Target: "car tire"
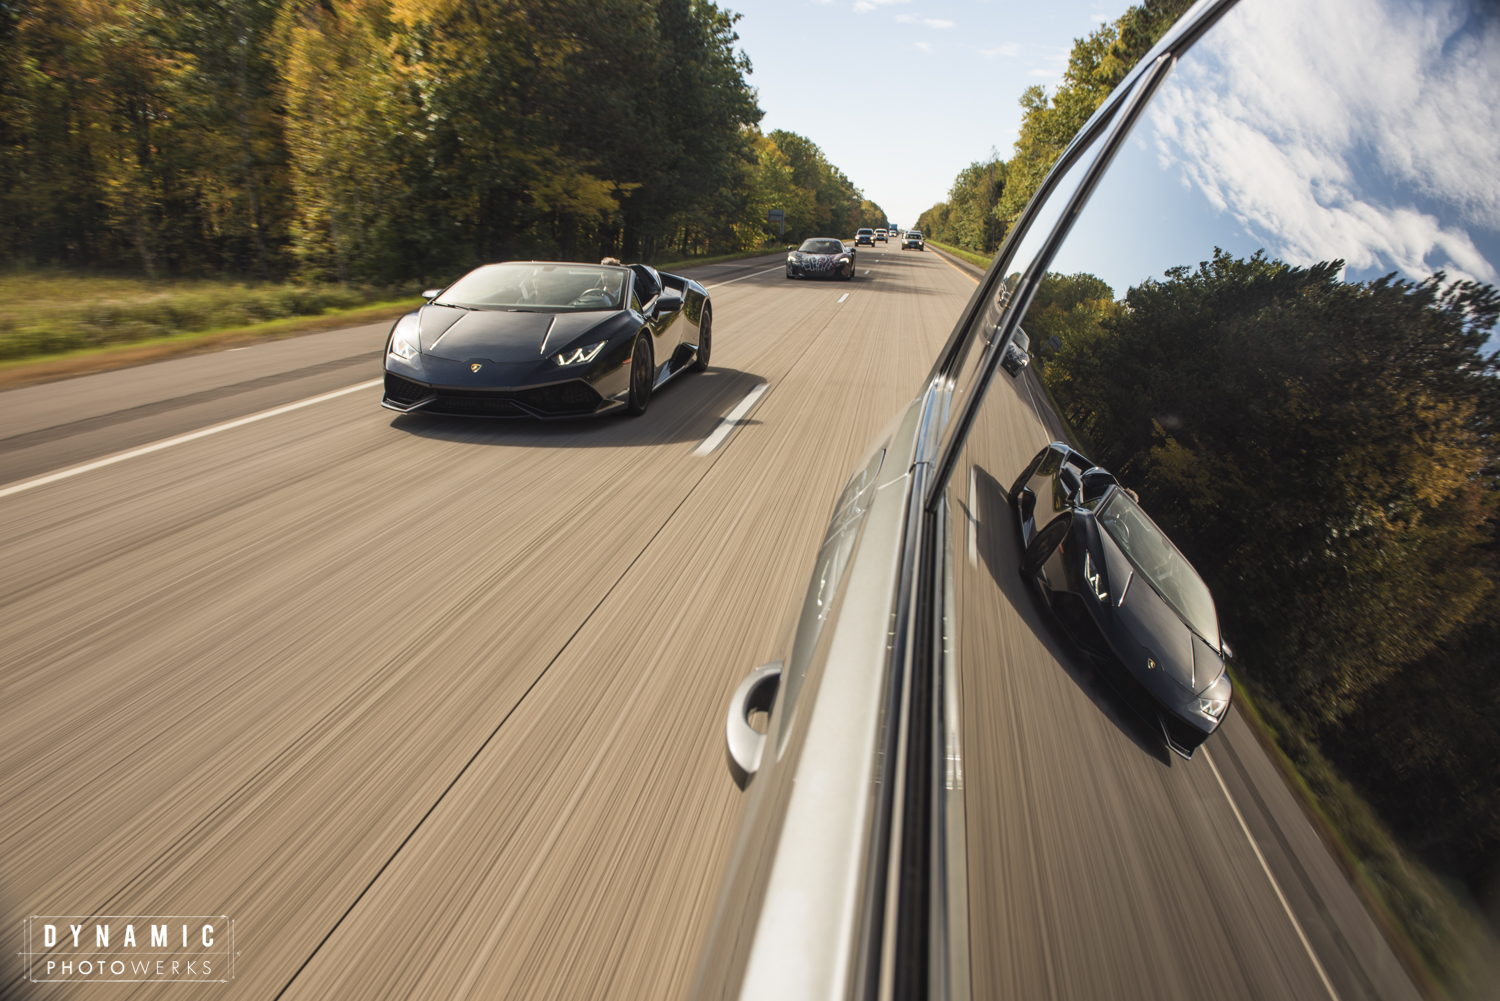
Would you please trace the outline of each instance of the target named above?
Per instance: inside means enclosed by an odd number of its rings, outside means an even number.
[[[790,267],[786,269],[786,278],[789,280],[794,280],[796,276]]]
[[[705,303],[700,320],[698,340],[698,350],[694,361],[690,366],[690,371],[701,372],[707,370],[711,361],[712,339],[712,315],[711,308]]]
[[[642,331],[637,337],[632,350],[629,393],[625,412],[632,416],[640,416],[646,412],[654,387],[655,368],[654,363],[654,352],[649,331]]]
[[[1070,513],[1061,515],[1035,535],[1023,554],[1020,565],[1020,571],[1024,579],[1033,579],[1065,538],[1071,527],[1072,517]]]

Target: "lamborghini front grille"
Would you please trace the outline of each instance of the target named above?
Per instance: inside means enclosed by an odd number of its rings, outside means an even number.
[[[410,405],[432,396],[433,391],[415,382],[387,372],[385,376],[385,394],[387,398],[396,403],[404,405]]]

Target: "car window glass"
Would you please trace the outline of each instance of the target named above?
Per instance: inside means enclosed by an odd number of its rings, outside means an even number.
[[[955,646],[966,700],[1009,669],[1078,671],[1074,647],[1057,651],[1036,619],[1036,594],[1020,577],[1021,544],[1009,492],[1028,463],[1051,440],[1068,440],[1139,495],[1138,506],[1114,491],[1102,526],[1179,614],[1212,643],[1221,627],[1237,650],[1261,641],[1230,598],[1255,586],[1226,569],[1239,566],[1326,559],[1331,580],[1357,566],[1359,533],[1431,510],[1379,477],[1331,482],[1345,455],[1319,451],[1339,426],[1366,426],[1359,406],[1332,408],[1336,374],[1364,364],[1424,422],[1449,419],[1429,401],[1453,398],[1442,365],[1500,347],[1474,303],[1500,273],[1500,116],[1495,107],[1499,29],[1493,8],[1465,0],[1415,5],[1389,0],[1302,5],[1288,0],[1257,0],[1237,5],[1183,57],[1152,99],[1060,247],[1024,317],[1034,361],[1015,376],[997,368],[946,487],[955,533]],[[1353,32],[1397,46],[1374,62],[1327,41]],[[1023,272],[1046,224],[1062,209],[1051,204],[1005,273]],[[1263,528],[1266,504],[1282,504],[1281,525],[1302,519],[1302,536],[1284,537]],[[1117,599],[1128,583],[1105,575],[1097,587]],[[990,330],[999,312],[989,303],[975,325]]]
[[[459,279],[434,301],[440,305],[457,305],[472,309],[521,309],[551,312],[611,310],[620,308],[625,274],[618,269],[583,265],[519,263],[505,263],[480,267]]]
[[[1041,209],[1016,248],[1007,259],[1003,273],[1006,277],[986,287],[985,297],[968,329],[960,356],[952,371],[953,388],[948,401],[948,416],[958,413],[968,400],[975,387],[987,346],[1010,307],[1011,295],[1025,270],[1030,267],[1060,215],[1063,203],[1075,192],[1097,155],[1097,142],[1075,159],[1056,184],[1053,195]],[[944,429],[943,438],[945,443],[953,428],[951,420]],[[909,234],[911,239],[921,241],[922,233],[914,231]]]
[[[799,248],[800,252],[820,254],[837,254],[843,251],[842,242],[837,240],[812,238],[805,241]]]
[[[1127,494],[1117,489],[1099,512],[1098,519],[1101,527],[1125,554],[1137,573],[1155,589],[1178,613],[1191,628],[1217,649],[1219,642],[1217,617],[1211,592],[1192,567],[1165,535]]]

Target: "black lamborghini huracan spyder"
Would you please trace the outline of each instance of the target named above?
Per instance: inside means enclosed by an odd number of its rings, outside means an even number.
[[[683,370],[706,370],[710,360],[712,313],[706,290],[697,282],[640,265],[626,267],[555,262],[510,262],[479,267],[444,289],[423,293],[429,302],[396,322],[386,342],[384,407],[402,412],[487,417],[571,418],[618,412],[636,415],[644,412],[655,389]]]
[[[1187,758],[1221,725],[1233,696],[1223,658],[1230,654],[1221,637],[1212,593],[1194,569],[1115,477],[1063,443],[1054,442],[1041,451],[1016,481],[1008,497],[1018,516],[1023,548],[1021,575],[1036,583],[1054,614],[1078,645],[1104,668],[1110,679],[1126,681],[1121,694],[1150,693],[1144,715],[1154,717],[1169,748]]]

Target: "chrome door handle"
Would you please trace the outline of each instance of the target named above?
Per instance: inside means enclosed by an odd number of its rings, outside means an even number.
[[[726,746],[729,769],[737,785],[744,790],[758,769],[767,734],[759,733],[750,726],[749,717],[755,711],[771,712],[778,689],[783,666],[783,661],[775,661],[757,667],[741,682],[730,701],[726,722]]]

